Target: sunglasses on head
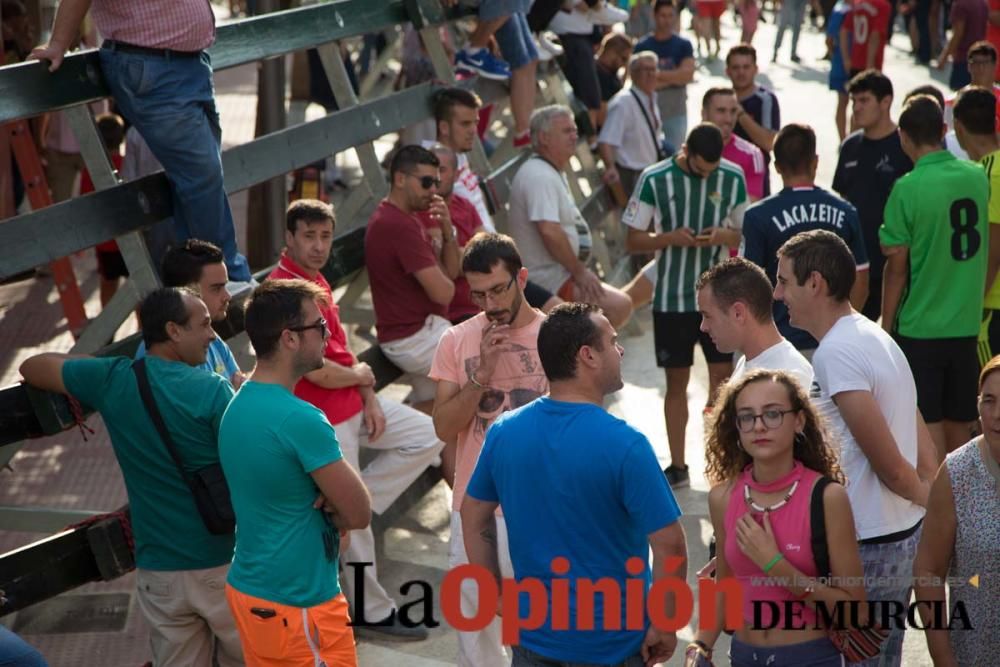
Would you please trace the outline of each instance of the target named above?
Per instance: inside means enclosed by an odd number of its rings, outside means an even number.
[[[432,187],[440,187],[441,183],[440,178],[426,175],[424,176],[419,176],[415,174],[408,174],[405,175],[417,179],[423,189],[428,190]]]

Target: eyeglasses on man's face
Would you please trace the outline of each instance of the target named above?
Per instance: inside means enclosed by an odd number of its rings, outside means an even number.
[[[514,275],[506,284],[495,286],[485,291],[470,291],[469,296],[471,300],[477,303],[484,303],[488,297],[498,299],[505,295],[512,285],[516,277]]]
[[[295,332],[304,332],[313,329],[318,329],[325,340],[330,334],[327,321],[325,318],[321,317],[317,322],[307,325],[302,325],[291,327],[287,327],[287,330]]]
[[[736,421],[737,427],[741,432],[746,433],[751,432],[755,427],[758,418],[761,419],[766,429],[777,429],[782,425],[784,414],[798,412],[794,409],[781,410],[777,409],[768,409],[759,414],[749,413],[749,412],[736,415]]]
[[[441,179],[432,176],[426,175],[421,176],[413,173],[405,173],[406,176],[416,179],[424,190],[429,190],[433,187],[439,188],[441,185]]]

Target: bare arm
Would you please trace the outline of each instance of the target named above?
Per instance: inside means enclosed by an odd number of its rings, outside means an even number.
[[[617,182],[620,178],[616,166],[616,162],[615,147],[609,143],[599,142],[598,147],[601,159],[604,164],[604,183],[610,183]],[[632,193],[626,193],[627,196]]]
[[[881,43],[880,31],[874,30],[869,37],[866,55],[866,69],[875,68],[877,51]]]
[[[846,70],[850,71],[851,66],[850,49],[850,32],[846,26],[840,28],[840,35],[839,42],[843,64]]]
[[[996,26],[1000,26],[1000,10],[991,10],[988,14],[988,20],[990,24]]]
[[[727,483],[715,486],[710,490],[708,499],[710,516],[716,540],[715,575],[715,581],[723,581],[733,574],[725,556],[727,539],[725,529],[724,518],[731,491],[731,485]],[[724,629],[724,598],[722,593],[716,593],[715,607],[717,614],[715,618],[705,619],[699,619],[697,632],[695,638],[710,648],[714,646]],[[703,608],[698,611],[701,615]]]
[[[894,327],[898,309],[909,274],[908,246],[883,246],[882,250],[886,257],[883,281],[882,326],[885,331],[891,333]]]
[[[649,544],[653,553],[652,574],[653,581],[670,577],[676,577],[686,582],[687,572],[687,549],[685,533],[679,521],[675,522],[648,535]],[[676,649],[677,639],[675,632],[660,631],[654,625],[647,630],[641,650],[641,654],[647,665],[658,664],[669,659]],[[670,595],[664,599],[664,613],[667,618],[674,618],[676,610],[676,596]]]
[[[964,35],[965,27],[965,20],[962,19],[952,22],[952,33],[951,37],[940,54],[937,66],[939,69],[944,67],[950,57],[954,55],[958,46],[961,42]]]
[[[856,272],[856,279],[849,296],[849,301],[854,309],[860,311],[863,307],[868,297],[869,289],[869,271],[867,268]]]
[[[986,279],[985,284],[985,293],[988,293],[995,282],[1000,264],[1000,224],[990,220],[989,231],[989,250]]]
[[[548,221],[535,222],[546,249],[553,258],[573,275],[576,275],[587,268],[577,257],[573,250],[565,231],[559,223]]]
[[[454,296],[454,282],[446,276],[441,267],[437,264],[414,272],[413,274],[422,287],[429,298],[435,303],[442,305],[446,305],[450,304]]]
[[[50,61],[49,71],[54,72],[61,66],[65,52],[75,41],[84,18],[91,5],[91,0],[63,0],[58,3],[50,39],[47,44],[36,48],[31,53],[30,58]]]
[[[19,370],[26,383],[34,387],[47,391],[64,394],[69,394],[63,381],[62,370],[65,361],[76,358],[87,358],[87,355],[72,355],[57,353],[43,353],[29,358],[22,363]]]
[[[695,66],[695,62],[693,58],[685,58],[678,67],[672,70],[661,70],[657,72],[657,77],[656,88],[659,89],[670,86],[682,86],[691,82],[694,78]]]
[[[943,450],[939,450],[918,408],[916,412],[917,430],[917,471],[920,478],[928,482],[933,481],[938,469],[946,454]]]
[[[915,468],[902,455],[890,429],[873,395],[869,391],[857,390],[838,393],[833,398],[847,426],[881,482],[893,492],[923,507],[927,506],[929,483],[920,479]]]
[[[746,132],[752,142],[766,152],[772,150],[774,140],[777,134],[776,131],[767,129],[761,125],[754,119],[752,115],[743,111],[741,106],[737,122]]]
[[[354,367],[343,366],[324,357],[322,368],[307,373],[304,377],[313,383],[326,389],[334,389],[362,385],[371,385],[374,378],[367,364],[360,364]],[[363,369],[368,369],[368,374],[364,373]]]
[[[499,586],[501,582],[501,575],[497,550],[498,542],[495,515],[498,503],[482,501],[466,494],[462,502],[461,515],[464,544],[470,564],[486,568],[491,574]]]
[[[946,599],[944,582],[948,572],[954,547],[957,523],[952,488],[946,466],[942,464],[931,489],[927,512],[924,519],[923,531],[913,566],[914,592],[917,601],[944,604]],[[948,629],[930,629],[933,622],[930,612],[926,605],[918,605],[921,616],[928,627],[925,634],[933,663],[936,667],[958,667],[957,662],[951,648]]]
[[[436,434],[438,438],[444,441],[448,441],[457,437],[458,433],[469,426],[476,413],[483,390],[470,382],[461,387],[457,383],[442,380],[438,381],[432,416]]]
[[[371,507],[370,496],[359,475],[343,458],[313,471],[310,474],[320,491],[335,511],[334,521],[338,528],[346,530],[358,530],[368,526],[371,519]]]

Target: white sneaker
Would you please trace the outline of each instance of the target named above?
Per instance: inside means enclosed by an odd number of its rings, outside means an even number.
[[[540,61],[546,61],[563,54],[565,49],[553,40],[557,39],[553,33],[545,31],[534,33],[535,41]]]
[[[627,21],[629,17],[629,12],[616,6],[612,6],[607,0],[604,1],[599,8],[590,10],[589,15],[589,20],[596,25],[610,26]]]

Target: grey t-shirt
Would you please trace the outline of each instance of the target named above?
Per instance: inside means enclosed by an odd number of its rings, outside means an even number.
[[[581,261],[586,262],[590,257],[592,242],[590,230],[571,196],[566,176],[541,157],[533,156],[522,165],[514,179],[510,197],[508,223],[511,236],[515,239],[524,265],[529,271],[529,279],[553,293],[557,292],[570,276],[569,271],[555,260],[548,252],[537,226],[538,222],[558,222],[565,232],[574,252]]]

